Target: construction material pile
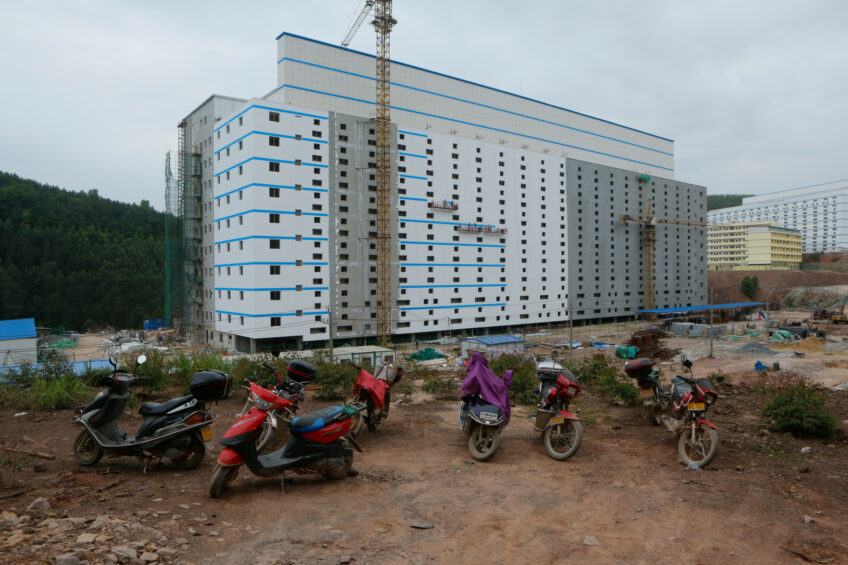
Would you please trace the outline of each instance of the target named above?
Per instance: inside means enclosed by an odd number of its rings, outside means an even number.
[[[667,348],[662,340],[667,334],[659,326],[648,326],[633,333],[626,345],[638,348],[639,355],[656,360],[668,360],[680,353],[680,349],[673,349]]]

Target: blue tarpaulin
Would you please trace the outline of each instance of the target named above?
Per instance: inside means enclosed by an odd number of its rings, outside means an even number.
[[[763,302],[740,302],[738,303],[717,304],[709,305],[710,304],[682,307],[661,308],[646,310],[638,310],[637,313],[661,314],[689,312],[715,310],[753,307],[767,305]]]

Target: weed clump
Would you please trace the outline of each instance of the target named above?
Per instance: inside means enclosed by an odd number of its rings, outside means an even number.
[[[502,378],[506,370],[513,370],[514,374],[509,389],[509,400],[514,404],[535,405],[538,401],[537,390],[539,381],[536,376],[536,363],[532,358],[507,353],[499,356],[489,362],[489,367],[494,373]]]
[[[0,400],[18,410],[39,410],[48,411],[72,408],[81,404],[91,396],[91,389],[86,385],[84,380],[75,375],[69,364],[62,362],[50,362],[37,369],[28,364],[22,365],[18,370],[6,375],[7,382],[0,389]]]
[[[771,396],[764,406],[761,413],[762,417],[769,421],[768,428],[775,433],[782,433],[789,432],[798,437],[809,437],[826,438],[832,436],[836,428],[837,420],[825,409],[825,397],[806,381],[797,381],[788,383],[780,387],[769,387]]]
[[[638,398],[638,392],[631,380],[613,366],[605,355],[599,353],[573,364],[569,368],[576,377],[581,387],[586,387],[593,390],[602,396],[611,400],[617,400],[626,405],[632,405],[636,403]]]

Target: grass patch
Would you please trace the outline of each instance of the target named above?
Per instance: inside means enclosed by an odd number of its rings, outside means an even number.
[[[34,410],[51,411],[77,407],[92,396],[92,389],[88,387],[83,379],[75,375],[67,363],[46,363],[40,370],[25,363],[19,370],[7,374],[7,383],[0,388],[0,400],[17,410]]]

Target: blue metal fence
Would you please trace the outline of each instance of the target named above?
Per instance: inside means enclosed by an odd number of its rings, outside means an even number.
[[[109,359],[101,359],[74,361],[64,362],[70,366],[72,371],[79,376],[90,370],[107,369],[112,369]],[[19,372],[22,365],[18,364],[16,365],[6,365],[0,366],[0,381],[2,377],[11,372]],[[31,365],[31,369],[38,370],[43,369],[44,363],[36,363]]]

